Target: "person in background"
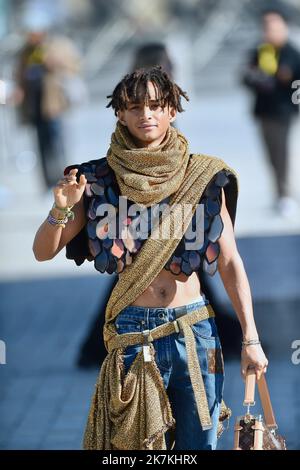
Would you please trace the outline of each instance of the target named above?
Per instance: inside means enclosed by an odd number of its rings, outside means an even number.
[[[27,32],[26,42],[18,54],[15,74],[16,88],[14,95],[14,102],[18,107],[20,124],[30,124],[36,130],[40,161],[46,192],[54,186],[64,166],[64,149],[62,123],[62,115],[72,104],[72,97],[70,91],[73,83],[72,78],[78,76],[80,69],[80,56],[72,42],[68,38],[50,36],[46,30],[35,28]]]
[[[135,54],[133,62],[131,69],[131,73],[132,72],[137,69],[142,68],[149,68],[156,65],[160,65],[166,72],[171,78],[174,78],[174,67],[166,46],[160,42],[150,42],[142,45],[137,48]]]
[[[259,124],[266,150],[276,178],[276,199],[275,208],[282,216],[292,216],[297,209],[297,203],[291,196],[288,181],[288,164],[289,160],[288,149],[288,138],[293,119],[298,113],[298,107],[292,101],[292,82],[300,77],[300,54],[289,40],[287,18],[285,11],[278,8],[263,9],[262,15],[263,39],[249,54],[250,58],[242,77],[243,83],[252,90],[255,96],[254,115]]]

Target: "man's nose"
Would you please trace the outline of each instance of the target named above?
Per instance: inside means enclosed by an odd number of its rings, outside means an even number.
[[[143,117],[147,118],[151,117],[151,110],[149,106],[144,106],[143,108],[142,106],[141,113],[141,117]]]

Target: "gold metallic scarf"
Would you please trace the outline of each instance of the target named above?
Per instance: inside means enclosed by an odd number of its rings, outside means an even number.
[[[147,207],[153,204],[157,203],[178,190],[183,181],[189,158],[188,143],[185,137],[176,129],[170,126],[162,143],[156,147],[144,148],[138,148],[134,143],[127,127],[118,122],[115,131],[112,135],[110,147],[107,154],[107,160],[109,165],[114,171],[122,195],[138,204],[142,204]]]

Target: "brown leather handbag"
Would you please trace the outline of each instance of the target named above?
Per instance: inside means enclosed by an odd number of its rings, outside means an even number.
[[[237,418],[234,429],[234,446],[233,450],[287,450],[285,439],[275,432],[278,428],[275,418],[264,373],[257,382],[261,403],[264,414],[264,420],[261,415],[252,415],[250,412],[250,406],[254,406],[256,377],[254,369],[248,369],[245,384],[245,393],[244,406],[247,406],[247,411],[245,415]]]

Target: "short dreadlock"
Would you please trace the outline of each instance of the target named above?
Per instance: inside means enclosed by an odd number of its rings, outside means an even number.
[[[168,104],[179,112],[183,112],[184,110],[181,105],[181,95],[189,102],[189,97],[168,75],[162,68],[162,66],[154,66],[150,68],[140,68],[129,74],[125,75],[115,88],[112,95],[108,95],[107,98],[111,98],[111,100],[106,107],[111,107],[114,109],[116,117],[118,111],[126,109],[128,101],[137,102],[145,102],[147,105],[150,98],[147,85],[150,80],[153,84],[155,89],[156,100],[158,100],[163,108]]]

